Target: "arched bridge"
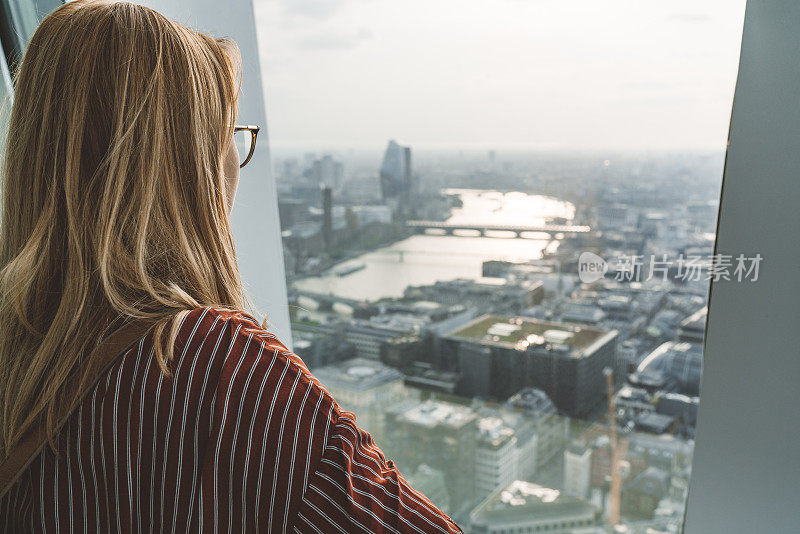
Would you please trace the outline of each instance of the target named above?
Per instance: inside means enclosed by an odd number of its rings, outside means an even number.
[[[416,229],[420,234],[428,229],[434,229],[445,230],[447,235],[453,235],[454,230],[472,230],[480,232],[481,236],[485,236],[487,231],[504,231],[515,232],[518,238],[522,232],[529,232],[548,233],[552,236],[559,233],[567,235],[584,234],[590,232],[591,228],[586,225],[560,225],[548,224],[536,226],[532,225],[479,224],[466,224],[452,223],[440,221],[416,220],[410,220],[405,222],[407,227]]]
[[[317,302],[320,310],[330,310],[335,303],[339,303],[347,305],[354,309],[371,305],[368,301],[352,299],[331,294],[327,294],[305,290],[291,289],[289,292],[291,296],[303,297],[308,298]]]

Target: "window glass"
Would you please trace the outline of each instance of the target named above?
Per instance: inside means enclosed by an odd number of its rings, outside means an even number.
[[[745,2],[668,3],[580,0],[574,2],[374,1],[368,5],[354,1],[257,5],[270,123],[295,349],[345,408],[350,409],[409,480],[470,532],[561,531],[579,525],[584,533],[620,523],[638,531],[680,532],[689,482],[700,384],[708,286],[714,276],[736,276],[736,259],[712,257],[727,134]]]
[[[3,59],[4,55],[2,44],[0,44],[0,111],[3,115],[7,110],[9,103],[7,99],[11,93],[11,79],[7,64]]]
[[[2,3],[5,11],[13,22],[15,33],[17,37],[23,45],[29,40],[38,25],[39,22],[43,17],[62,3],[60,0],[3,0]]]
[[[12,90],[10,73],[5,58],[5,53],[1,42],[0,45],[0,162],[2,160],[4,149],[5,130],[12,102]]]
[[[2,154],[2,141],[11,104],[13,99],[11,77],[15,62],[19,60],[26,44],[32,35],[41,18],[61,3],[59,0],[0,0],[0,158]]]
[[[43,17],[63,2],[59,0],[0,0],[0,12],[2,16],[0,28],[6,61],[10,63],[13,70],[13,63],[19,60],[24,49],[34,32],[39,22]]]
[[[39,21],[36,10],[36,4],[29,0],[5,0],[6,7],[15,26],[16,33],[23,42],[27,42],[32,35]]]
[[[757,277],[757,261],[712,257],[724,153],[743,12],[743,1],[644,3],[586,0],[572,2],[374,1],[368,5],[346,0],[338,2],[256,3],[269,110],[295,350],[417,488],[471,532],[554,531],[580,524],[586,533],[613,523],[666,532],[680,531],[689,481],[700,385],[708,283],[715,276]],[[0,0],[13,32],[4,31],[5,58],[23,49],[41,16],[57,5],[55,1]],[[10,90],[9,67],[0,59],[0,98]]]

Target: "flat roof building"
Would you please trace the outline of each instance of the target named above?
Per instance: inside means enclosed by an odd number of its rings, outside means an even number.
[[[545,321],[523,317],[486,314],[441,338],[442,359],[456,360],[462,377],[456,392],[465,396],[479,396],[501,400],[507,399],[524,388],[535,387],[544,391],[561,413],[578,416],[590,413],[604,400],[605,390],[604,367],[613,367],[616,351],[617,332],[579,324]]]
[[[517,442],[514,429],[506,426],[500,417],[484,417],[477,422],[476,470],[476,492],[481,496],[487,495],[500,486],[505,486],[518,477],[518,453]]]
[[[547,532],[551,534],[595,534],[601,520],[601,512],[596,506],[582,499],[548,488],[522,480],[515,480],[511,484],[495,491],[475,508],[470,515],[470,532],[476,534],[503,534],[513,532]]]
[[[364,358],[354,358],[315,370],[315,375],[342,407],[355,413],[360,426],[372,435],[378,444],[385,440],[384,421],[384,410],[410,395],[404,385],[404,377],[402,373],[375,360]]]
[[[423,463],[442,471],[448,490],[450,503],[455,509],[475,499],[476,446],[477,424],[479,416],[467,406],[436,400],[410,400],[396,405],[385,413],[385,428],[387,436],[383,449],[395,462],[402,472],[413,472]]]
[[[488,306],[502,306],[506,308],[511,308],[516,312],[540,302],[545,297],[542,281],[524,281],[511,282],[502,278],[480,277],[474,280],[461,278],[445,281],[438,281],[431,285],[409,286],[404,290],[404,297],[412,299],[423,299],[450,305],[458,304],[473,305],[484,309]]]

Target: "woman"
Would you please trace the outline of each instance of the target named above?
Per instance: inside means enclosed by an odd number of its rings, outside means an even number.
[[[11,454],[26,434],[43,425],[51,441],[0,501],[0,528],[4,532],[461,532],[458,526],[406,482],[349,413],[343,410],[297,357],[252,316],[237,269],[229,219],[238,179],[239,157],[233,139],[239,63],[235,45],[187,29],[146,8],[128,3],[77,1],[63,5],[45,19],[35,33],[18,70],[4,156],[0,276],[0,460]],[[99,377],[92,349],[122,322],[150,320],[154,328],[123,351]],[[80,402],[58,431],[58,413],[77,398]],[[76,380],[91,386],[81,398],[67,385]]]

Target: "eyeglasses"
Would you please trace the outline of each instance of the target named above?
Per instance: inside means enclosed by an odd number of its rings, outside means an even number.
[[[257,137],[260,127],[251,125],[246,126],[238,125],[234,125],[234,141],[239,154],[240,168],[244,167],[250,160],[253,156]]]

